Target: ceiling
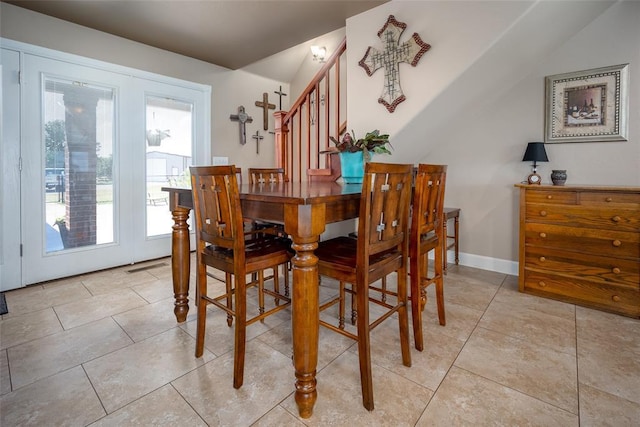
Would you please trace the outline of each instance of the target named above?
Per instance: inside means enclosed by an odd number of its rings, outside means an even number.
[[[1,0],[7,3],[152,46],[232,69],[239,69],[275,54],[299,45],[345,26],[347,18],[389,1],[347,0],[342,1],[328,0],[200,0],[196,1],[186,0],[75,0],[15,1]]]

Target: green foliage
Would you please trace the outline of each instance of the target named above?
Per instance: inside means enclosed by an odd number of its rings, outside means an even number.
[[[62,120],[55,120],[45,123],[44,127],[45,141],[45,157],[46,167],[52,168],[59,167],[64,167],[64,153],[66,138],[65,122]]]
[[[370,151],[378,154],[392,154],[388,147],[391,147],[388,134],[380,134],[380,131],[376,129],[370,132],[366,133],[365,137],[360,139],[355,139],[355,134],[353,130],[349,133],[345,133],[344,137],[340,141],[333,137],[330,137],[331,141],[335,144],[339,152],[354,152],[363,151],[365,161],[370,161],[371,158]]]

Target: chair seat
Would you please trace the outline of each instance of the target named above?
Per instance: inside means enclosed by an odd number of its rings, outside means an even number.
[[[289,239],[268,235],[263,235],[245,240],[245,260],[247,273],[263,269],[266,262],[269,265],[277,265],[288,261],[292,255],[291,242]],[[212,245],[208,245],[204,250],[203,255],[215,268],[215,264],[222,263],[232,266],[234,261],[234,254],[232,249]]]
[[[356,268],[357,240],[348,236],[341,236],[320,243],[315,252],[319,259],[319,268],[322,269],[325,264],[328,268],[335,269],[339,269],[350,274],[355,274]],[[369,272],[370,277],[375,280],[387,275],[386,271],[396,271],[398,258],[402,256],[401,252],[391,248],[390,250],[372,255],[369,259],[369,262],[372,267]]]

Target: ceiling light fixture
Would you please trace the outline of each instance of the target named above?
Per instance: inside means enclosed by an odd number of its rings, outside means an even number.
[[[312,47],[311,45],[311,50],[314,62],[315,61],[319,61],[317,62],[323,63],[325,62],[326,52],[326,48],[323,46],[317,46],[313,45]]]

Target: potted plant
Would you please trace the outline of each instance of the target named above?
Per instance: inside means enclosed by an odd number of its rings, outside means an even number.
[[[362,179],[364,174],[364,163],[371,161],[373,153],[383,154],[392,154],[388,147],[391,147],[388,134],[381,134],[377,129],[367,133],[364,138],[355,139],[355,134],[352,129],[351,134],[346,132],[341,141],[331,136],[330,139],[335,145],[340,157],[342,172],[342,177],[345,183],[362,183]]]

